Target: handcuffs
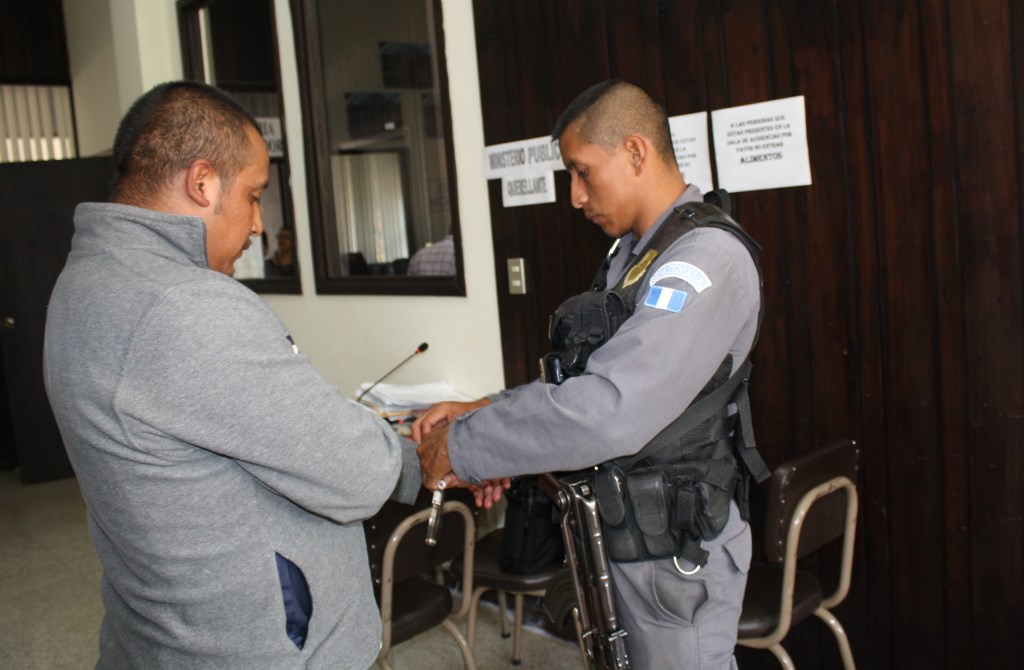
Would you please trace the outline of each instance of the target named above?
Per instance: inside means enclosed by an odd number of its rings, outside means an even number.
[[[431,503],[431,512],[429,517],[425,542],[427,546],[431,547],[436,546],[440,532],[442,516],[441,511],[444,499],[444,490],[446,485],[443,478],[436,483],[436,488],[433,492]]]

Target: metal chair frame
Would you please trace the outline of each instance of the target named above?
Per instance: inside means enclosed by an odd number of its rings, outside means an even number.
[[[749,648],[769,649],[787,670],[796,670],[793,662],[781,643],[793,626],[792,617],[800,537],[808,514],[815,503],[826,496],[841,490],[846,494],[845,526],[838,585],[832,594],[824,598],[813,613],[828,626],[836,639],[845,670],[856,670],[848,638],[842,626],[830,609],[842,602],[848,593],[851,578],[858,506],[858,496],[855,483],[845,476],[838,476],[825,481],[806,492],[794,509],[788,524],[784,556],[782,564],[783,575],[779,618],[777,628],[771,633],[762,637],[738,639],[738,644]]]
[[[544,596],[549,585],[561,569],[560,565],[545,566],[531,573],[523,574],[508,572],[499,566],[504,529],[497,529],[478,540],[475,556],[474,583],[467,622],[467,637],[471,651],[475,651],[476,622],[481,598],[487,591],[495,591],[497,595],[502,639],[513,638],[512,666],[520,666],[522,661],[522,634],[525,596]],[[514,595],[514,627],[511,635],[508,629],[506,593]]]
[[[396,553],[405,535],[415,526],[428,520],[432,509],[426,508],[413,513],[396,526],[389,538],[382,562],[380,610],[382,625],[382,646],[377,661],[382,670],[393,670],[393,657],[391,625],[393,615],[394,575],[393,567]],[[451,513],[461,514],[464,521],[464,547],[462,561],[469,568],[462,572],[462,594],[470,594],[473,590],[473,578],[472,569],[476,530],[473,512],[460,501],[447,501],[441,507],[442,516]],[[467,670],[476,670],[473,653],[465,637],[455,622],[465,618],[470,608],[470,598],[463,596],[459,607],[440,624],[455,640],[463,656]]]

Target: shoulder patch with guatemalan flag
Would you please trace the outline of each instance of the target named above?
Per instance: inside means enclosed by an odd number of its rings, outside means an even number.
[[[684,305],[689,292],[656,285],[661,281],[670,278],[675,278],[687,282],[698,294],[712,285],[711,280],[703,270],[685,261],[674,261],[665,264],[656,271],[650,278],[650,288],[642,305],[658,309],[678,313]]]
[[[666,287],[656,286],[651,286],[644,302],[644,306],[678,313],[682,308],[688,295],[687,292]]]

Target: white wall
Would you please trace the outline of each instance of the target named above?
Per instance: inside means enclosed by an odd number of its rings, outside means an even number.
[[[177,10],[174,2],[154,2],[150,0],[109,0],[112,11],[112,19],[118,67],[118,82],[122,115],[135,100],[153,86],[171,80],[180,79],[183,72],[179,38],[177,30]]]
[[[85,157],[110,151],[119,119],[134,100],[149,88],[164,81],[181,78],[182,71],[174,2],[153,2],[149,0],[63,0],[63,6],[75,109],[79,155]]]
[[[274,0],[280,53],[282,87],[303,294],[299,296],[265,296],[291,330],[298,345],[328,379],[347,392],[384,374],[425,340],[431,345],[427,353],[418,357],[387,381],[398,383],[418,383],[444,379],[466,395],[479,396],[502,388],[503,374],[487,189],[482,173],[483,131],[471,0],[442,0],[459,203],[467,297],[323,296],[315,294],[296,55],[288,0]],[[100,109],[93,99],[106,97],[107,109],[113,107],[111,95],[117,95],[117,110],[107,112],[109,128],[90,123],[87,132],[107,137],[105,144],[90,137],[89,146],[110,146],[118,119],[139,94],[155,85],[182,76],[174,0],[64,0],[76,108]],[[113,56],[108,46],[115,32],[117,37]],[[118,13],[115,30],[110,19],[111,11]],[[117,80],[117,92],[111,93],[110,81]]]
[[[415,350],[420,342],[427,341],[431,348],[388,380],[400,383],[417,383],[446,378],[458,391],[475,396],[501,389],[503,377],[487,187],[482,175],[483,131],[471,0],[446,0],[442,1],[459,203],[467,297],[339,296],[317,296],[314,292],[313,264],[310,246],[304,163],[301,142],[301,114],[294,42],[288,0],[275,0],[286,120],[293,182],[292,190],[299,231],[300,265],[304,290],[303,296],[271,296],[267,298],[293,331],[297,342],[326,376],[349,392],[361,381],[373,381]]]
[[[110,10],[107,0],[64,0],[63,5],[78,140],[77,144],[80,157],[95,155],[110,148],[120,113],[118,88],[115,75],[116,70]]]

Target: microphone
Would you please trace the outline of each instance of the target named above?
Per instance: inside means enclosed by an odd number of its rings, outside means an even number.
[[[363,397],[378,384],[382,382],[400,368],[417,355],[424,352],[428,349],[428,342],[423,342],[417,347],[415,351],[401,362],[359,394],[356,399],[357,402],[361,402]]]

